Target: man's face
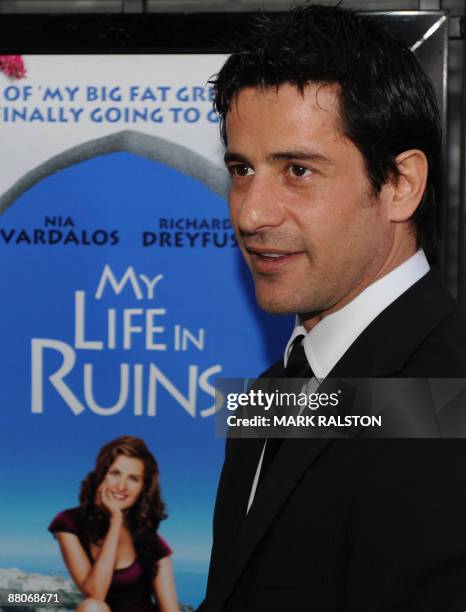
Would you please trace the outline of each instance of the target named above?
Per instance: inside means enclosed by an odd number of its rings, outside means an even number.
[[[342,134],[338,118],[339,100],[337,86],[308,84],[302,94],[290,83],[277,88],[244,88],[233,99],[226,123],[228,147],[225,158],[232,179],[229,198],[231,218],[245,259],[253,274],[258,302],[265,309],[274,313],[299,313],[304,322],[338,309],[352,299],[378,276],[390,251],[391,229],[383,199],[383,187],[381,197],[374,196],[366,173],[363,158],[356,146]]]

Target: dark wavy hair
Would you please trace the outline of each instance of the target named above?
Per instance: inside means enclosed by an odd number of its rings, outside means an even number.
[[[143,440],[130,436],[123,436],[111,441],[101,448],[97,457],[95,469],[88,474],[81,484],[80,497],[80,515],[84,541],[88,548],[91,543],[95,544],[105,536],[109,527],[109,515],[95,504],[97,489],[105,478],[110,467],[120,455],[140,459],[144,465],[143,489],[136,503],[128,509],[127,524],[131,534],[138,558],[145,569],[152,576],[156,575],[157,562],[156,540],[154,536],[161,520],[166,519],[165,505],[162,499],[159,481],[159,469],[156,461]]]
[[[375,195],[388,180],[397,180],[399,173],[395,158],[404,151],[415,148],[423,151],[429,163],[429,177],[423,198],[412,219],[418,247],[423,247],[430,258],[434,260],[440,222],[439,199],[441,188],[441,127],[438,109],[432,85],[412,51],[371,17],[336,7],[304,4],[281,16],[263,15],[256,18],[247,37],[236,43],[237,49],[228,59],[218,74],[209,81],[214,87],[214,107],[219,116],[222,139],[226,145],[225,119],[234,96],[245,87],[278,87],[285,83],[293,84],[302,92],[308,83],[338,84],[340,99],[339,118],[343,134],[353,142],[364,157],[367,175]]]

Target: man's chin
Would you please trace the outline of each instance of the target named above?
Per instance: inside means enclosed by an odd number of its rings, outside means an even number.
[[[270,314],[281,315],[294,315],[296,312],[295,304],[293,304],[286,300],[279,299],[275,296],[267,295],[267,294],[256,291],[256,299],[258,304],[262,309]]]

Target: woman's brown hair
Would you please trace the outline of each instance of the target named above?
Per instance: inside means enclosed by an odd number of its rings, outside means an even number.
[[[91,543],[96,544],[104,537],[109,527],[109,515],[96,504],[96,496],[98,488],[105,478],[110,467],[120,455],[140,459],[144,465],[144,480],[142,492],[134,505],[128,509],[127,522],[139,560],[151,576],[155,576],[157,564],[157,546],[155,534],[161,520],[166,519],[165,505],[162,499],[159,481],[159,470],[156,460],[142,439],[130,436],[122,436],[108,443],[101,448],[97,457],[95,467],[82,482],[79,500],[84,542],[88,548]]]

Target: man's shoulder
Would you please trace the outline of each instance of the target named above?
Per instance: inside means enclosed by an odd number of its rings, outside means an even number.
[[[442,283],[438,274],[431,270],[378,315],[354,342],[337,365],[333,374],[349,377],[406,377],[453,378],[466,376],[466,320],[459,310],[457,304]]]
[[[437,325],[418,347],[406,363],[404,369],[404,375],[409,376],[452,377],[466,377],[466,318],[459,310],[455,310]]]

